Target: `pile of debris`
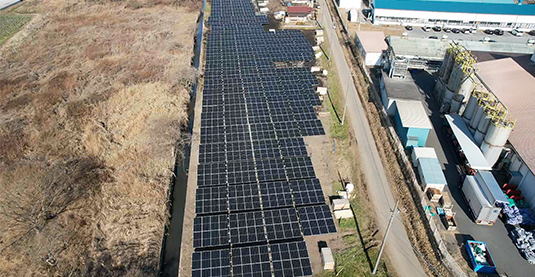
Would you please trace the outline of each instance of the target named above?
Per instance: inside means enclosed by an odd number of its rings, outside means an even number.
[[[534,231],[527,231],[521,227],[517,227],[511,231],[510,235],[514,243],[518,249],[527,261],[531,264],[535,264],[535,246]]]

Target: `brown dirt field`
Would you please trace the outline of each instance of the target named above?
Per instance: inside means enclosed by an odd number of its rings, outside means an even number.
[[[0,188],[3,196],[0,201],[0,276],[113,276],[122,275],[137,276],[156,275],[164,228],[168,218],[167,204],[170,180],[176,156],[175,144],[181,137],[180,129],[187,121],[188,90],[196,72],[190,67],[196,21],[202,1],[144,0],[117,1],[31,0],[16,8],[14,12],[39,13],[22,31],[5,43],[0,52]]]

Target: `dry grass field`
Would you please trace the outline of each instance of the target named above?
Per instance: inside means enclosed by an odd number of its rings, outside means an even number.
[[[175,143],[181,138],[180,129],[187,121],[188,87],[196,72],[190,66],[196,22],[202,1],[151,0],[107,1],[84,0],[29,0],[12,12],[35,14],[32,21],[5,43],[0,50],[0,176],[0,276],[143,276],[156,275],[164,226],[169,216],[166,207],[170,179],[175,158]]]

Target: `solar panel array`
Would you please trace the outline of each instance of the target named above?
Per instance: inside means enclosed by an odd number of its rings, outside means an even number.
[[[252,4],[247,0],[212,0],[211,16],[208,21],[210,29],[207,41],[201,121],[201,133],[196,198],[196,217],[194,221],[192,276],[310,276],[312,272],[305,242],[302,236],[334,233],[336,229],[329,207],[325,203],[324,196],[305,146],[303,136],[324,134],[323,126],[316,116],[314,106],[322,104],[313,87],[319,83],[308,67],[291,66],[313,60],[314,53],[310,44],[299,30],[278,30],[274,33],[265,31],[262,25],[267,23],[267,17],[255,15]],[[276,66],[274,62],[283,62],[287,67]]]

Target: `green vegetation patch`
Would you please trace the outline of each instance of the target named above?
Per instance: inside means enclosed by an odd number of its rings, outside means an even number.
[[[31,19],[31,15],[8,14],[0,14],[0,45],[2,44],[9,38],[14,34],[25,24]]]

